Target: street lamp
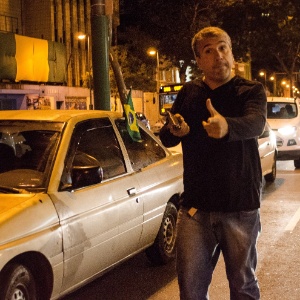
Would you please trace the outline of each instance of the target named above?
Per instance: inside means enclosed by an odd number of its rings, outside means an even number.
[[[263,70],[261,71],[260,71],[259,75],[262,77],[264,77],[264,82],[265,88],[267,88],[266,85],[266,72],[267,71]]]
[[[159,67],[159,54],[157,49],[153,48],[149,48],[148,50],[148,54],[151,56],[157,55],[156,56],[156,78],[157,88],[156,86],[157,93],[159,93],[160,85],[160,75],[159,70],[160,72]]]
[[[83,40],[87,39],[87,60],[88,78],[88,84],[89,88],[90,100],[89,109],[92,110],[93,110],[92,97],[91,80],[91,74],[90,57],[90,38],[88,34],[79,34],[78,37],[78,39]]]
[[[276,73],[273,73],[275,74],[270,76],[270,81],[274,82],[273,83],[273,96],[277,96],[277,80]]]

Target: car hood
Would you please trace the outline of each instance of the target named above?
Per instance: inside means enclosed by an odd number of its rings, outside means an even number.
[[[37,194],[0,194],[0,245],[19,239],[38,232],[47,228],[58,222],[58,216],[51,200],[47,194],[41,193]]]
[[[299,126],[298,122],[299,124],[298,118],[295,118],[291,119],[267,119],[268,122],[272,130],[276,129],[275,130],[283,127],[290,126]]]

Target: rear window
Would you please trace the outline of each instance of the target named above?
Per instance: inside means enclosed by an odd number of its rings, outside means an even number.
[[[267,118],[272,119],[288,119],[295,118],[298,114],[297,107],[295,103],[274,102],[268,102],[267,105]]]

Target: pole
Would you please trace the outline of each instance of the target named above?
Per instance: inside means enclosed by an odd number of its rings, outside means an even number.
[[[88,50],[87,57],[88,61],[87,65],[88,71],[88,77],[89,75],[88,80],[89,89],[90,99],[89,110],[93,110],[92,94],[91,81],[91,74],[90,57],[90,37],[91,36],[87,35],[87,52]]]
[[[110,61],[114,74],[120,97],[120,98],[122,105],[126,103],[127,101],[127,91],[123,76],[121,69],[116,56],[113,51],[110,51]]]
[[[159,60],[159,55],[158,50],[156,50],[157,66],[156,74],[157,86],[157,94],[159,93],[160,85],[160,75]]]
[[[94,85],[94,105],[95,109],[100,110],[111,110],[110,101],[109,65],[109,22],[106,10],[106,4],[111,1],[99,0],[91,0],[91,22],[92,44],[92,62]]]
[[[274,96],[278,96],[277,87],[277,78],[276,73],[274,73],[274,77],[273,88],[273,92]]]

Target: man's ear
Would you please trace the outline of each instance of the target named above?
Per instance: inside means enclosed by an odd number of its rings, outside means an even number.
[[[201,62],[202,62],[200,57],[196,57],[196,61],[199,69],[202,70],[202,66],[201,68],[202,64]]]

